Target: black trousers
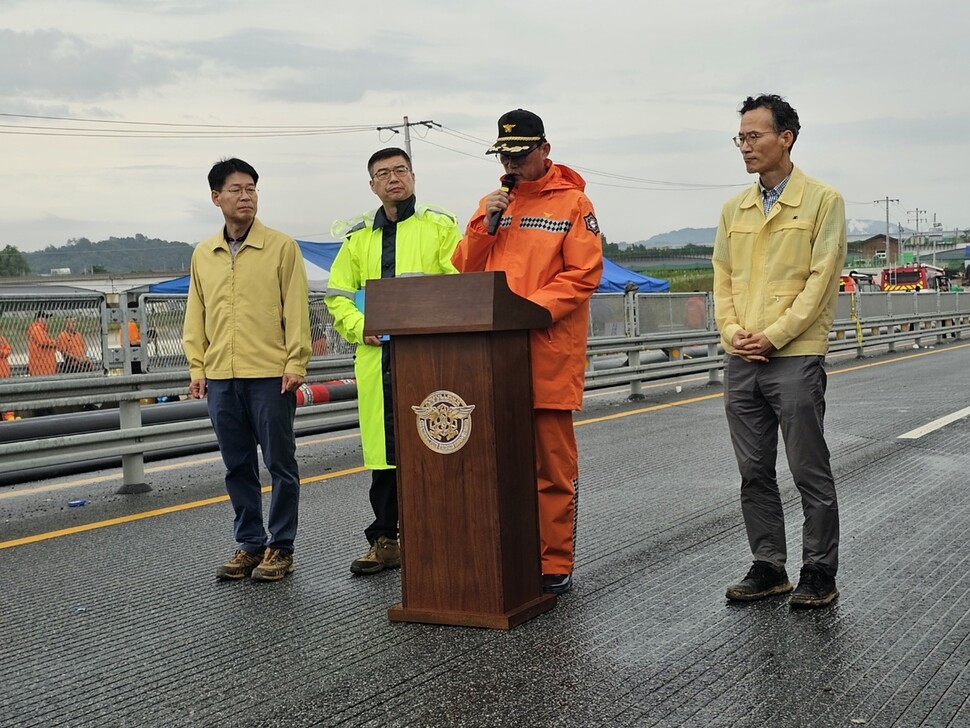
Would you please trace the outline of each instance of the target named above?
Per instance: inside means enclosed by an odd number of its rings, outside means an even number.
[[[375,516],[373,523],[365,529],[365,535],[369,543],[373,544],[381,535],[393,539],[398,539],[398,511],[396,469],[372,470],[372,481],[369,493],[370,500]]]

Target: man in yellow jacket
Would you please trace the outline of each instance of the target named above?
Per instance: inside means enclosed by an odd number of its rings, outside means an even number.
[[[758,183],[729,200],[722,209],[713,252],[715,318],[726,353],[724,400],[731,437],[741,474],[741,503],[753,564],[744,579],[725,590],[729,600],[750,601],[793,591],[785,567],[787,556],[783,507],[776,477],[777,441],[780,427],[795,485],[800,492],[804,516],[801,574],[789,604],[795,607],[825,607],[838,596],[835,579],[838,568],[839,524],[838,501],[823,429],[826,377],[823,366],[838,296],[840,275],[846,253],[846,225],[843,199],[836,190],[805,175],[789,158],[801,127],[796,111],[777,94],[746,98],[740,108],[740,131],[735,140],[749,173],[758,174]]]
[[[256,218],[258,173],[248,163],[234,158],[215,163],[208,176],[213,204],[221,209],[225,223],[220,232],[196,246],[191,263],[191,275],[182,340],[190,371],[190,394],[197,399],[208,395],[208,410],[226,468],[225,484],[235,513],[234,532],[238,547],[232,559],[217,570],[217,578],[227,581],[250,576],[257,581],[277,581],[292,572],[300,487],[294,431],[296,390],[303,383],[310,354],[308,285],[304,261],[294,239],[265,226]],[[263,526],[261,485],[259,480],[257,442],[272,480],[272,491],[266,531]]]
[[[325,302],[334,318],[334,327],[349,343],[356,344],[355,367],[364,465],[373,472],[369,495],[375,519],[363,532],[370,545],[368,551],[353,561],[350,568],[353,574],[366,575],[401,566],[398,536],[398,511],[391,390],[390,345],[379,337],[363,335],[366,285],[369,280],[407,275],[456,273],[451,256],[461,236],[455,216],[444,209],[416,204],[414,193],[415,177],[409,156],[404,150],[393,147],[374,152],[367,165],[371,189],[381,202],[381,207],[348,221],[336,221],[331,230],[332,236],[345,239],[331,267]]]

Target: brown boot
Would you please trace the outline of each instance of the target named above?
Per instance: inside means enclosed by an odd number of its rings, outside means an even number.
[[[353,561],[350,568],[351,572],[355,574],[366,575],[377,573],[385,569],[392,569],[400,567],[401,560],[398,540],[389,538],[385,536],[380,536],[374,542],[367,553]]]
[[[235,580],[242,579],[249,576],[257,565],[259,565],[263,557],[263,549],[256,553],[250,553],[242,549],[238,549],[231,560],[217,569],[216,577],[220,580]]]
[[[268,548],[259,564],[252,572],[251,576],[254,581],[278,581],[295,570],[292,553],[281,549],[273,548]]]

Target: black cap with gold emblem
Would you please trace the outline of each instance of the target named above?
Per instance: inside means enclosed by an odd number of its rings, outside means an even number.
[[[503,114],[498,121],[498,140],[486,152],[486,154],[501,154],[513,157],[523,156],[529,153],[540,143],[545,140],[543,123],[540,117],[529,111],[521,109],[516,109]]]

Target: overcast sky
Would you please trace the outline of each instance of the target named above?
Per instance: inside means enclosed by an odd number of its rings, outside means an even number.
[[[505,2],[265,0],[0,0],[0,162],[3,172],[0,242],[29,252],[76,237],[145,236],[193,243],[214,233],[223,221],[210,200],[205,176],[214,161],[227,156],[243,157],[260,172],[259,219],[300,239],[329,240],[331,223],[377,206],[367,183],[366,158],[379,147],[404,145],[404,135],[375,128],[430,119],[441,127],[410,129],[418,199],[451,209],[464,227],[479,198],[495,187],[502,168],[483,151],[495,139],[497,117],[511,108],[526,107],[544,118],[552,158],[583,173],[603,231],[612,242],[634,242],[671,229],[715,226],[722,201],[751,181],[730,138],[738,131],[737,106],[748,93],[779,92],[798,110],[803,128],[792,157],[805,172],[837,187],[847,200],[847,217],[884,220],[888,196],[890,222],[923,228],[935,218],[948,230],[970,227],[970,98],[966,86],[970,60],[970,5],[964,0],[776,0],[772,2],[685,0],[676,3],[558,0]]]

